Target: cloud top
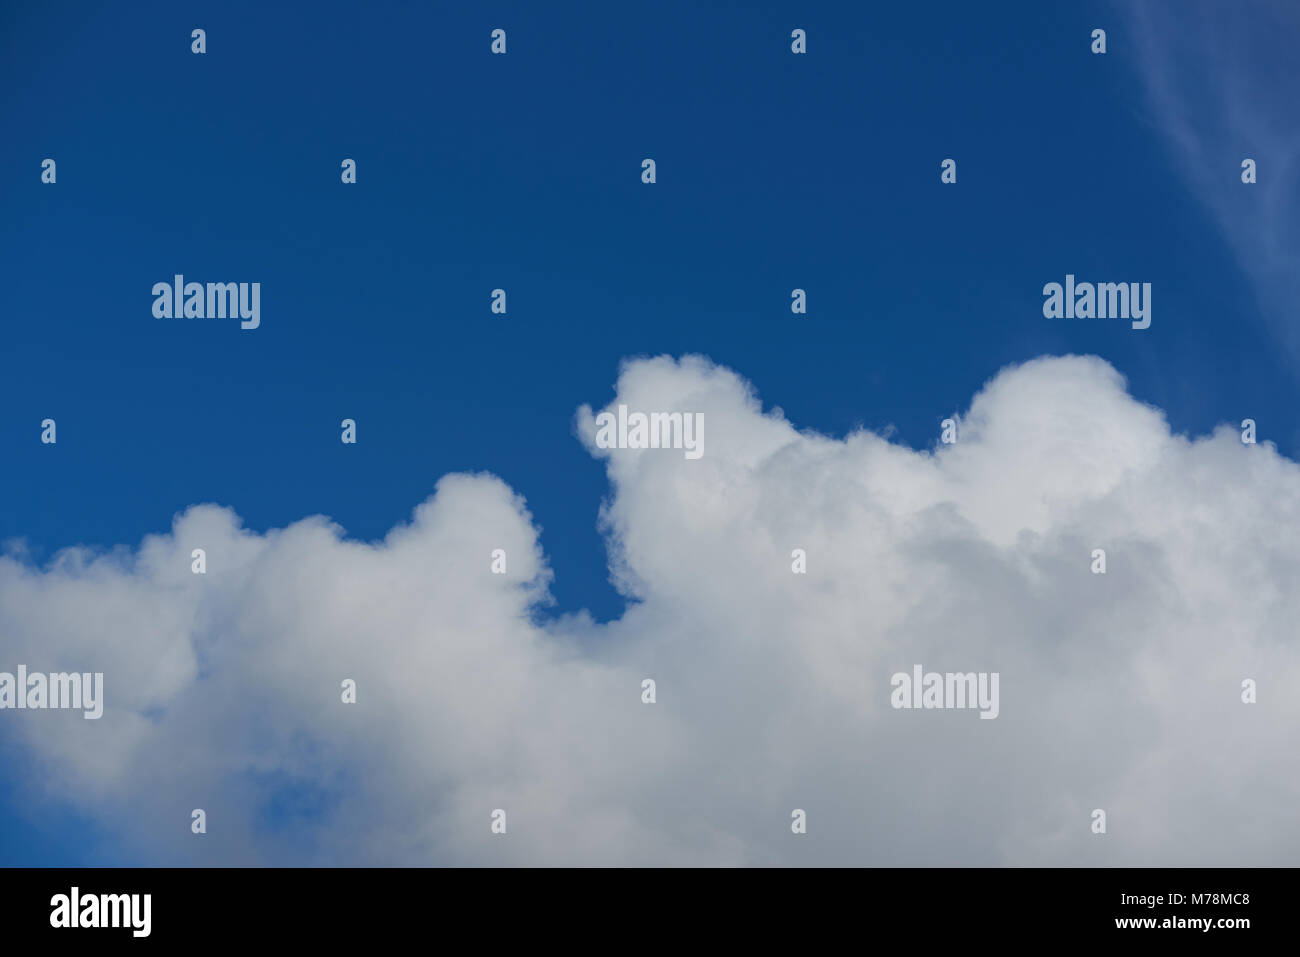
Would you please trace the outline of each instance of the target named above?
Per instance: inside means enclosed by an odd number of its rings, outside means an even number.
[[[450,475],[382,542],[356,542],[322,516],[259,535],[226,508],[197,504],[176,517],[169,532],[105,554],[72,547],[41,568],[15,550],[0,560],[0,669],[104,671],[106,705],[98,722],[68,712],[0,712],[0,741],[28,763],[27,796],[69,802],[116,833],[124,856],[159,863],[452,864],[1288,864],[1300,851],[1294,742],[1299,716],[1296,626],[1300,618],[1300,470],[1267,443],[1244,446],[1231,426],[1195,439],[1171,434],[1162,413],[1131,398],[1118,371],[1096,357],[1043,358],[1001,370],[959,416],[956,442],[929,448],[916,451],[864,430],[839,438],[798,430],[734,372],[690,355],[626,361],[609,408],[702,412],[709,423],[704,457],[688,461],[678,450],[597,449],[593,408],[578,409],[574,431],[607,469],[611,492],[600,508],[614,582],[632,600],[621,619],[598,626],[584,614],[544,617],[552,574],[525,500],[492,475]],[[1002,704],[996,721],[965,711],[891,709],[890,676],[918,664],[939,672],[999,672]],[[205,808],[209,834],[190,834],[190,809]],[[792,809],[807,810],[808,834],[790,833]],[[1244,678],[1259,682],[1258,704],[1241,703]],[[1090,832],[1092,809],[1107,811],[1107,834]],[[191,574],[192,549],[206,550],[207,574]],[[508,812],[507,834],[490,832],[493,809]],[[340,702],[343,679],[357,681],[357,704]],[[641,703],[642,679],[655,679],[657,703]],[[1096,548],[1107,550],[1107,574],[1089,570]],[[807,574],[791,573],[793,549],[807,553]],[[493,550],[505,550],[507,573],[492,574]]]

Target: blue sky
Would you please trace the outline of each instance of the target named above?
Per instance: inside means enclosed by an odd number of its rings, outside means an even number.
[[[362,541],[383,537],[449,472],[489,470],[526,497],[554,573],[555,614],[587,608],[601,622],[623,614],[595,518],[608,486],[603,468],[572,434],[576,407],[606,404],[625,356],[700,353],[743,374],[797,426],[840,436],[862,425],[920,449],[1003,366],[1046,354],[1096,353],[1127,376],[1132,395],[1164,410],[1174,431],[1201,434],[1248,416],[1291,459],[1300,448],[1294,413],[1296,355],[1278,329],[1293,321],[1249,270],[1217,210],[1263,217],[1263,189],[1239,183],[1240,157],[1256,158],[1262,179],[1282,172],[1269,140],[1222,143],[1221,196],[1181,166],[1178,143],[1145,85],[1134,21],[1109,4],[509,4],[321,3],[309,11],[264,3],[98,5],[9,2],[0,16],[0,254],[5,335],[0,355],[0,540],[22,540],[38,564],[68,545],[134,545],[194,502],[227,504],[258,532],[324,513]],[[57,800],[34,807],[0,784],[0,862],[125,863],[111,839]],[[1152,283],[1152,327],[1043,319],[1041,286],[1070,274],[1090,280]],[[153,318],[151,286],[179,272],[196,281],[261,281],[262,327]],[[1145,5],[1155,23],[1179,30],[1169,3]],[[39,444],[42,418],[58,420],[58,446]],[[508,30],[508,55],[489,55],[489,32]],[[808,290],[808,316],[790,314],[792,288]],[[339,421],[358,421],[358,445],[339,443]],[[809,54],[791,55],[790,30],[807,30]],[[1108,30],[1107,55],[1089,53],[1092,28]],[[508,315],[490,314],[489,292],[507,290]],[[358,184],[339,183],[342,158],[358,161]],[[958,184],[940,184],[940,160],[958,161]],[[192,28],[206,29],[208,53],[190,54]],[[56,185],[39,182],[44,157],[58,161]],[[658,183],[640,182],[642,158],[656,159]],[[1199,85],[1184,90],[1195,116]]]

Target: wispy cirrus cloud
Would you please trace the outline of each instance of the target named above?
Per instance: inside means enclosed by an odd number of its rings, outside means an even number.
[[[1300,127],[1294,106],[1300,96],[1300,5],[1284,0],[1155,2],[1118,3],[1127,25],[1133,64],[1142,84],[1147,115],[1167,139],[1171,156],[1195,195],[1208,207],[1236,254],[1241,269],[1253,282],[1261,311],[1280,340],[1299,357],[1300,249]],[[1259,165],[1256,185],[1241,183],[1241,162],[1250,157]]]

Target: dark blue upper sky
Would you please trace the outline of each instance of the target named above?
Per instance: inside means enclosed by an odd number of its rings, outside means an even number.
[[[1294,459],[1294,359],[1280,347],[1224,233],[1178,171],[1174,146],[1145,104],[1123,19],[1105,4],[846,3],[476,4],[58,3],[8,1],[0,15],[0,502],[0,540],[24,539],[38,562],[67,545],[135,544],[193,502],[228,504],[258,531],[324,512],[357,538],[375,539],[407,516],[449,470],[491,470],[527,498],[556,576],[557,610],[620,615],[596,521],[605,474],[571,434],[575,407],[607,402],[622,357],[699,352],[738,370],[797,425],[834,433],[895,425],[899,441],[922,447],[999,367],[1047,353],[1096,352],[1128,376],[1134,395],[1166,410],[1175,430],[1197,433],[1247,417]],[[94,835],[76,818],[49,808],[16,808],[0,780],[0,863],[123,862],[79,845]],[[1153,283],[1153,325],[1044,320],[1041,286],[1070,272],[1082,279]],[[245,333],[233,322],[154,319],[150,288],[179,272],[196,281],[260,281],[262,327]],[[1223,189],[1252,202],[1234,163],[1223,170]],[[808,317],[789,313],[792,288],[808,290]],[[40,421],[58,420],[58,446],[40,445]],[[357,419],[359,444],[340,444],[339,421]],[[1108,29],[1108,54],[1089,53],[1092,28]],[[494,27],[508,30],[508,55],[489,54]],[[489,312],[494,287],[508,291],[508,316]],[[957,159],[958,184],[940,184],[940,161]],[[808,31],[808,55],[790,53],[792,28]],[[1244,142],[1224,145],[1228,155],[1269,159]],[[358,161],[358,184],[339,182],[344,157]],[[190,53],[192,28],[207,30],[207,54]],[[657,160],[658,183],[641,184],[642,158]],[[43,158],[57,160],[57,184],[40,183]]]

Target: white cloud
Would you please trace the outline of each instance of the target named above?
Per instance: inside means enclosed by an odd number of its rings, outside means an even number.
[[[802,431],[762,407],[744,379],[699,357],[628,362],[609,407],[706,413],[705,456],[689,461],[678,450],[595,450],[593,410],[578,410],[576,432],[608,466],[612,492],[601,513],[619,586],[637,602],[608,626],[577,615],[537,625],[551,575],[524,501],[492,475],[454,475],[382,542],[358,543],[318,516],[261,536],[243,529],[229,509],[195,505],[137,549],[96,556],[72,549],[41,570],[17,556],[0,559],[0,669],[104,671],[107,706],[99,722],[69,712],[0,712],[7,751],[36,761],[27,796],[68,799],[117,834],[134,859],[185,863],[428,863],[1287,864],[1300,852],[1294,738],[1300,714],[1296,621],[1300,621],[1300,469],[1268,445],[1244,446],[1230,427],[1196,440],[1171,435],[1161,414],[1127,396],[1121,376],[1099,358],[1041,359],[1001,371],[961,417],[960,443],[917,452],[863,431],[840,440]],[[889,707],[890,675],[918,663],[938,671],[999,671],[1002,714],[990,722],[969,711],[896,711]],[[192,807],[207,810],[209,835],[189,834]],[[1239,702],[1242,678],[1260,681],[1259,704]],[[1089,833],[1091,808],[1107,809],[1109,834]],[[792,808],[808,810],[808,835],[789,833]],[[489,813],[506,808],[510,833],[492,836]],[[207,549],[207,576],[189,573],[193,547]],[[358,704],[340,704],[340,681],[357,679]],[[790,551],[807,549],[808,575],[790,573]],[[658,704],[640,703],[641,678],[657,680]],[[506,549],[509,574],[490,574],[492,549]],[[1108,574],[1090,574],[1090,553],[1107,549]]]
[[[1300,131],[1294,121],[1294,101],[1300,86],[1300,59],[1294,55],[1300,40],[1300,7],[1290,0],[1256,0],[1248,5],[1210,0],[1163,0],[1159,2],[1123,3],[1116,7],[1128,25],[1124,35],[1154,124],[1167,139],[1171,155],[1190,187],[1219,224],[1242,269],[1253,283],[1260,308],[1279,340],[1300,355],[1300,338],[1294,320],[1294,305],[1300,298],[1300,275],[1294,267],[1300,251],[1300,220],[1293,214],[1300,199]],[[1241,184],[1241,162],[1248,157],[1258,164],[1258,182],[1253,185]]]

